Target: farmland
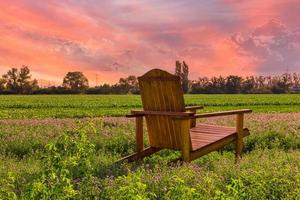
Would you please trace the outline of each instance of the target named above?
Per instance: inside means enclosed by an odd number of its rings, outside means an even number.
[[[127,114],[132,109],[140,109],[142,105],[139,95],[43,95],[25,96],[13,95],[11,96],[0,96],[0,118],[4,119],[29,118],[76,118],[89,117],[112,116],[121,116]],[[284,94],[280,95],[270,94],[268,95],[186,95],[185,100],[187,105],[201,105],[205,106],[205,111],[215,111],[235,109],[246,108],[252,109],[256,112],[300,112],[300,94]]]
[[[245,124],[251,131],[251,135],[245,139],[244,155],[240,164],[234,164],[234,153],[232,145],[227,146],[221,150],[207,155],[188,164],[177,165],[168,163],[179,156],[179,152],[165,150],[141,161],[129,164],[125,163],[117,165],[113,163],[122,157],[134,152],[135,147],[134,120],[121,117],[133,109],[141,108],[140,96],[130,95],[55,95],[33,96],[0,96],[0,199],[155,199],[300,199],[300,95],[287,94],[283,95],[185,95],[186,105],[205,105],[204,112],[244,108],[252,108],[255,112],[246,116]],[[233,117],[218,117],[198,121],[206,123],[233,126],[235,122]],[[145,135],[145,145],[148,145],[147,135]]]

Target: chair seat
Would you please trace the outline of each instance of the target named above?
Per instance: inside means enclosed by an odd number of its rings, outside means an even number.
[[[193,151],[195,151],[207,146],[208,146],[222,140],[231,141],[231,142],[235,140],[236,138],[236,128],[234,127],[219,126],[215,125],[202,124],[198,124],[197,126],[190,129],[191,144],[192,150]],[[245,136],[249,135],[249,130],[246,128],[244,128],[243,134],[244,138]]]

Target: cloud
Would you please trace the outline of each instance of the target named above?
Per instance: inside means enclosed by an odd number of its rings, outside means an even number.
[[[126,0],[122,1],[100,0],[70,1],[40,1],[32,0],[11,2],[7,0],[1,0],[0,5],[1,9],[0,16],[0,70],[6,69],[11,66],[30,65],[33,71],[41,76],[61,78],[67,71],[76,70],[82,71],[92,78],[97,73],[104,82],[116,82],[119,77],[131,74],[140,75],[151,68],[159,67],[172,72],[174,67],[175,60],[185,60],[190,66],[191,78],[195,79],[199,76],[206,76],[234,74],[245,75],[259,73],[282,73],[282,67],[289,66],[291,70],[299,71],[299,47],[300,31],[298,21],[299,15],[297,11],[300,6],[299,1],[289,0],[243,1],[229,0],[219,1],[215,0],[207,1],[188,0],[184,1],[170,0],[163,1],[155,0]],[[270,20],[272,18],[281,20]]]
[[[295,29],[297,30],[287,28],[281,21],[272,19],[263,25],[256,28],[249,33],[241,34],[234,34],[231,38],[232,42],[238,46],[240,56],[248,57],[252,58],[252,62],[255,63],[256,71],[260,73],[283,73],[287,67],[292,71],[299,71],[300,67],[299,65],[300,45],[300,33],[299,29]]]

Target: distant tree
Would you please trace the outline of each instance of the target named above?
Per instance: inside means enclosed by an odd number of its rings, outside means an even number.
[[[294,73],[293,73],[292,77],[293,75],[293,83],[294,87],[300,87],[300,74]]]
[[[289,84],[287,83],[287,79],[283,78],[282,79],[275,83],[272,88],[271,91],[274,93],[287,93],[289,88]]]
[[[189,68],[187,64],[186,64],[184,60],[182,64],[180,61],[176,61],[175,64],[175,75],[179,76],[181,81],[182,88],[184,93],[187,93],[189,89],[189,81],[188,77],[189,73]]]
[[[88,80],[83,74],[82,72],[76,71],[74,72],[68,72],[64,78],[63,81],[63,87],[76,91],[81,91],[88,88],[89,87]]]
[[[183,61],[182,68],[182,86],[184,93],[187,93],[189,90],[189,82],[188,78],[189,72],[189,68],[187,64],[186,65],[185,61]]]
[[[111,88],[109,84],[104,84],[99,87],[101,93],[104,94],[110,94],[111,92]]]
[[[13,68],[9,70],[6,74],[3,75],[4,82],[6,83],[6,88],[7,90],[13,92],[11,93],[24,94],[32,93],[32,91],[37,89],[38,87],[37,80],[31,80],[31,76],[29,67],[24,65],[23,65],[19,72],[17,68]]]
[[[4,80],[5,78],[6,84],[6,89],[12,91],[16,93],[19,93],[18,88],[19,90],[18,83],[18,70],[17,68],[14,68],[10,69],[7,73],[3,75]]]
[[[182,69],[180,61],[177,60],[175,63],[175,75],[181,77],[182,76],[181,73],[182,75],[181,71],[181,67]]]
[[[208,83],[207,86],[207,93],[225,93],[226,87],[226,79],[220,76],[218,77],[212,77]]]
[[[32,80],[31,79],[30,71],[29,67],[25,66],[23,66],[20,70],[19,72],[18,79],[19,92],[23,94],[30,93],[31,93],[31,91],[36,89],[38,88],[38,84],[36,79]]]
[[[251,92],[253,89],[255,85],[255,80],[253,76],[249,76],[251,77],[245,77],[247,78],[243,80],[241,87],[241,92],[244,93],[251,93]]]
[[[124,93],[130,93],[135,94],[139,92],[138,83],[137,77],[136,77],[132,75],[131,75],[126,78],[120,78],[119,82],[119,86],[123,94]]]
[[[4,78],[0,78],[0,92],[4,91],[6,87],[6,80]]]
[[[235,94],[240,92],[242,80],[242,77],[237,76],[233,76],[231,75],[226,78],[226,92],[228,93]]]

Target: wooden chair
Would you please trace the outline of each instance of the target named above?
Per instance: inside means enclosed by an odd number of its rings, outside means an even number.
[[[134,110],[126,117],[132,117],[136,118],[136,153],[122,159],[130,162],[152,154],[162,149],[180,150],[182,155],[181,159],[188,162],[200,157],[211,152],[219,149],[232,142],[236,142],[236,157],[238,160],[241,156],[243,145],[243,137],[249,135],[249,130],[243,127],[244,114],[252,112],[251,110],[247,109],[212,113],[196,114],[196,110],[203,108],[202,106],[197,106],[185,107],[183,93],[180,82],[180,78],[165,71],[158,69],[153,69],[142,76],[138,78],[142,101],[144,110]],[[202,124],[196,125],[196,118],[203,118],[220,116],[237,115],[236,123],[236,127],[230,127]],[[143,136],[143,120],[145,118],[146,122],[150,146],[149,148],[144,149]]]

